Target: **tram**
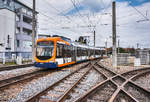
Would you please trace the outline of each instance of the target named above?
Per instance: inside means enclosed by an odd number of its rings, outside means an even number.
[[[75,42],[74,42],[69,39],[65,37],[59,36],[52,36],[54,37],[41,38],[36,41],[35,61],[35,67],[46,68],[58,68],[63,67],[77,63],[79,63],[85,61],[92,60],[101,57],[104,51],[99,48],[89,46],[85,45]]]

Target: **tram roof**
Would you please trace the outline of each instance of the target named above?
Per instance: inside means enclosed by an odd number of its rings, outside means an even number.
[[[93,49],[100,50],[101,48],[96,47],[92,46],[89,46],[85,44],[82,44],[78,42],[74,42],[70,40],[67,39],[67,40],[60,37],[49,37],[45,38],[41,38],[36,41],[50,40],[59,40],[57,41],[62,40],[63,40],[67,42],[76,47],[86,48],[89,49]]]

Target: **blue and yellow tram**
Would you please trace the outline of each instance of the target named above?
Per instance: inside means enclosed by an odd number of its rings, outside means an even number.
[[[62,37],[49,37],[47,38],[42,38],[37,40],[36,42],[36,46],[35,61],[36,61],[35,64],[36,67],[47,68],[55,68],[62,67],[70,65],[84,61],[91,60],[100,57],[102,53],[102,50],[100,48],[92,47],[85,45],[74,42],[73,42],[69,39]]]

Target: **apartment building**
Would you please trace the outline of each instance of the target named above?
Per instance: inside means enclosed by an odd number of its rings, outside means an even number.
[[[0,0],[0,37],[0,57],[2,57],[2,52],[4,55],[4,51],[6,57],[11,58],[12,56],[12,54],[16,56],[21,56],[24,58],[26,58],[31,57],[32,47],[32,9],[21,2],[17,0]],[[37,15],[38,13],[36,11],[36,23],[37,21]]]

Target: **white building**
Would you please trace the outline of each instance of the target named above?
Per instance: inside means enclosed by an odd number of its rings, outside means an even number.
[[[6,52],[5,53],[5,55],[7,58],[11,58],[12,56],[12,54],[15,54],[17,56],[21,56],[24,58],[31,58],[32,52],[32,9],[24,4],[17,0],[0,0],[0,58],[2,58],[2,53]],[[37,14],[36,17],[37,19]]]
[[[15,50],[15,39],[14,41],[15,37],[15,28],[16,30],[15,26],[16,22],[15,21],[15,13],[9,10],[5,9],[1,9],[0,12],[0,44],[1,44],[0,48],[0,52],[2,52],[8,49],[9,51],[14,52]]]

